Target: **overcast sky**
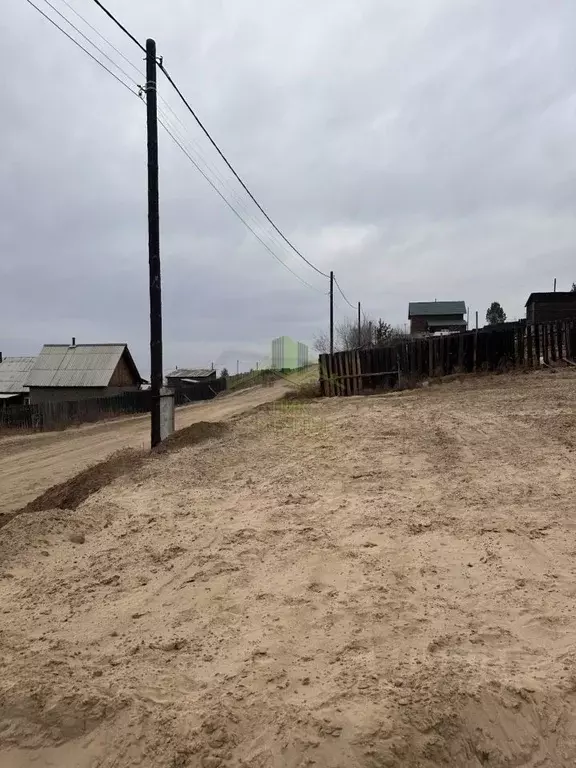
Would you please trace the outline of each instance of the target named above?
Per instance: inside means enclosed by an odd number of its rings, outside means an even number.
[[[575,150],[576,4],[571,0],[172,0],[108,0],[108,6],[142,41],[153,36],[168,69],[255,195],[298,248],[323,270],[333,269],[352,304],[360,300],[367,314],[398,325],[406,322],[409,300],[463,300],[482,317],[493,299],[501,302],[510,319],[522,316],[529,292],[569,288],[576,277],[576,154]],[[6,73],[1,88],[0,349],[5,355],[35,354],[44,343],[127,341],[143,373],[148,373],[148,318],[145,107],[22,0],[3,0],[0,36]],[[271,238],[261,216],[253,223],[272,249],[320,293],[301,284],[275,260],[233,214],[165,134],[161,134],[160,169],[165,368],[232,362],[239,357],[248,363],[269,354],[269,339],[284,334],[308,342],[328,325],[327,282]],[[226,183],[225,194],[256,215],[163,78],[159,90],[186,126],[186,138]],[[142,54],[90,0],[66,0],[141,68]],[[93,38],[62,0],[50,1]],[[143,79],[110,49],[105,49],[139,82]],[[34,2],[64,24],[41,0]],[[341,299],[336,317],[348,314]]]

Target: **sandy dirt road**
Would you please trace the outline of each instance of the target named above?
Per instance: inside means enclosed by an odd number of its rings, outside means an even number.
[[[301,406],[288,403],[233,418],[222,437],[150,460],[136,472],[95,493],[77,509],[19,515],[0,530],[0,765],[4,768],[390,768],[550,768],[576,765],[576,375],[560,373],[492,377],[373,398],[335,398]]]
[[[53,485],[65,480],[86,467],[105,458],[115,451],[126,447],[141,448],[149,446],[150,416],[124,418],[64,431],[0,438],[0,515],[21,507]],[[176,429],[180,429],[198,421],[220,421],[266,402],[282,397],[289,387],[285,382],[277,382],[273,387],[267,388],[260,387],[185,407],[176,409]]]

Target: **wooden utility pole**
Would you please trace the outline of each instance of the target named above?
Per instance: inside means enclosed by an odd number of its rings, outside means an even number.
[[[478,335],[478,312],[476,309],[475,316],[475,334],[474,338],[473,361],[473,367],[475,373],[477,369],[477,357]]]
[[[161,288],[160,252],[159,207],[158,152],[157,93],[157,73],[156,44],[153,39],[146,39],[146,83],[145,87],[147,114],[147,147],[149,267],[150,325],[151,412],[151,446],[154,447],[161,442],[160,415],[160,391],[163,385],[162,315]]]
[[[361,302],[358,302],[358,347],[360,348],[362,345],[361,321]]]
[[[330,335],[330,354],[333,355],[334,351],[334,284],[334,274],[332,270],[330,273]]]

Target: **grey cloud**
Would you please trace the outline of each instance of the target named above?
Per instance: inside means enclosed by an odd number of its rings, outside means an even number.
[[[394,323],[405,323],[408,300],[461,297],[482,315],[493,298],[501,301],[510,316],[520,315],[528,292],[548,288],[556,275],[562,288],[571,285],[575,221],[569,207],[576,191],[573,154],[575,50],[571,41],[576,9],[570,0],[424,0],[292,1],[228,0],[172,1],[168,7],[150,0],[127,0],[114,8],[141,40],[154,35],[168,68],[266,208],[306,254],[324,270],[335,269],[349,299]],[[146,371],[148,342],[145,133],[143,106],[70,44],[21,0],[8,0],[1,35],[12,71],[1,87],[6,108],[2,123],[0,250],[0,349],[7,354],[29,353],[45,342],[76,336],[98,341],[127,340]],[[306,288],[284,271],[243,227],[166,136],[162,135],[160,177],[166,366],[202,364],[236,354],[253,360],[267,354],[270,338],[285,333],[310,341],[327,323],[327,297]],[[204,159],[226,179],[226,195],[233,180],[162,79],[160,92],[176,110]],[[90,4],[72,3],[141,67],[141,54]],[[303,277],[325,292],[328,284],[275,242],[274,249]],[[340,298],[337,317],[354,313]],[[272,244],[260,216],[257,230]],[[248,202],[241,215],[257,215]]]

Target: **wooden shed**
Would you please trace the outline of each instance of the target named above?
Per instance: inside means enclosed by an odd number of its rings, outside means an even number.
[[[166,375],[167,384],[168,388],[175,390],[183,389],[200,382],[208,382],[216,380],[216,371],[213,369],[201,369],[177,368]]]
[[[576,319],[576,292],[545,292],[543,293],[531,293],[526,303],[526,322],[530,325],[559,320],[572,319]]]

